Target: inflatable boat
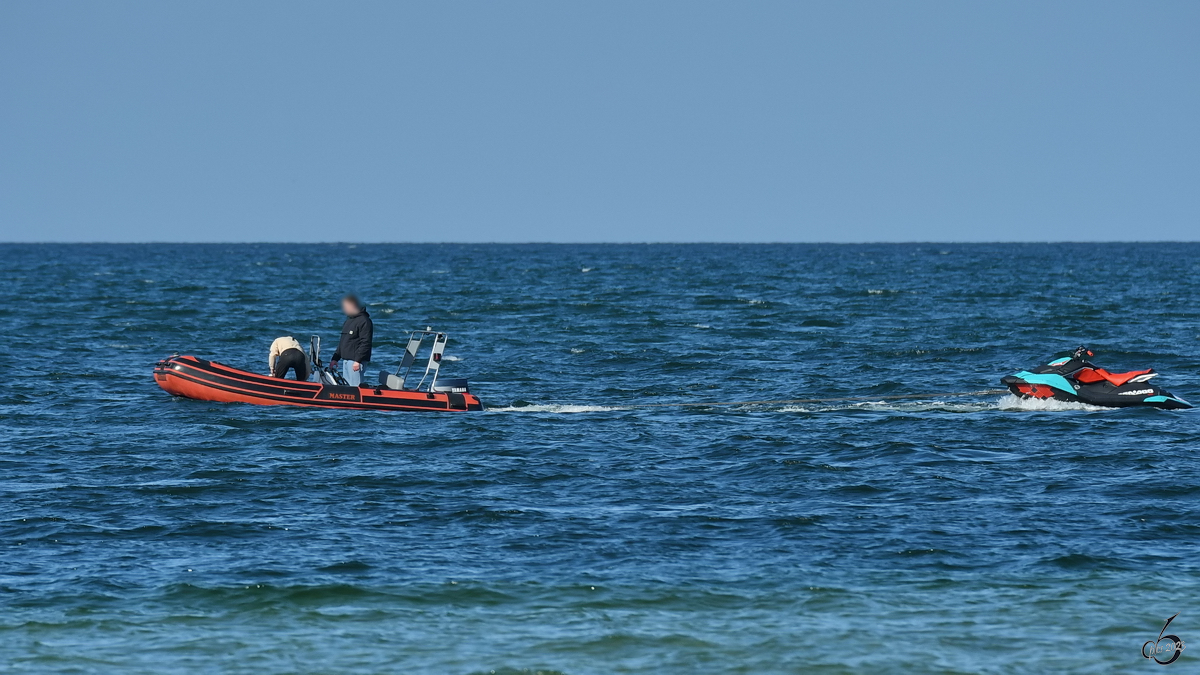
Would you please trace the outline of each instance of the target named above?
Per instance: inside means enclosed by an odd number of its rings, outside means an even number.
[[[153,377],[161,388],[176,396],[205,401],[369,410],[418,411],[478,411],[484,408],[478,397],[470,393],[467,379],[439,377],[441,360],[446,344],[446,334],[415,330],[410,336],[403,360],[394,373],[381,372],[377,383],[350,386],[333,370],[320,364],[320,339],[314,336],[309,353],[311,369],[317,376],[317,382],[291,380],[253,373],[191,355],[175,355],[157,362]],[[406,384],[419,351],[426,338],[433,338],[429,361],[421,380],[409,388]]]

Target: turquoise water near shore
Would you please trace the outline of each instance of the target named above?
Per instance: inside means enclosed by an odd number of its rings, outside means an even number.
[[[1200,244],[913,245],[329,245],[0,245],[0,491],[0,668],[13,673],[491,673],[735,672],[914,673],[1126,672],[1151,667],[1138,651],[1178,611],[1172,632],[1200,641],[1200,437],[1197,413],[1027,405],[1003,395],[726,408],[646,409],[635,404],[918,394],[994,389],[1000,377],[1087,342],[1112,370],[1156,366],[1162,385],[1189,400],[1200,398]],[[489,411],[462,415],[349,412],[217,404],[171,398],[149,376],[155,360],[178,351],[261,371],[273,337],[338,334],[337,298],[348,289],[360,293],[376,321],[376,368],[398,362],[406,331],[430,325],[451,333],[444,373],[468,377]]]

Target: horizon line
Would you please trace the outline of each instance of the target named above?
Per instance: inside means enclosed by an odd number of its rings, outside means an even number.
[[[1057,244],[1191,244],[1200,243],[1200,239],[1192,240],[1107,240],[1013,240],[967,241],[912,240],[894,241],[755,241],[749,242],[727,241],[589,241],[571,242],[543,241],[301,241],[176,241],[160,240],[138,241],[0,241],[0,246],[107,245],[147,246],[152,245],[235,245],[239,246],[272,245],[318,245],[337,246],[344,245],[361,246],[380,245],[384,246],[403,245],[495,245],[518,246],[619,246],[642,245],[652,246],[663,245],[736,245],[759,246],[786,245],[916,245],[920,244],[953,245],[991,245],[1012,244],[1016,245]]]

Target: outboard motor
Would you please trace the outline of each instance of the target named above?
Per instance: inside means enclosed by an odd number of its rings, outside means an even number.
[[[469,386],[468,379],[464,378],[438,378],[434,383],[432,387],[432,392],[455,393],[469,393]]]

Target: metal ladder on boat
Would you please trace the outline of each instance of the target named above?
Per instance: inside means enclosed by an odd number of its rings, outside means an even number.
[[[406,385],[420,350],[425,340],[432,336],[433,340],[431,352],[424,372],[420,380],[412,390],[420,392],[428,379],[429,383],[424,391],[432,392],[436,387],[442,359],[447,343],[447,334],[434,331],[429,327],[423,331],[414,331],[410,334],[403,358],[394,374],[383,370],[380,374],[380,384],[395,390],[406,390]]]

